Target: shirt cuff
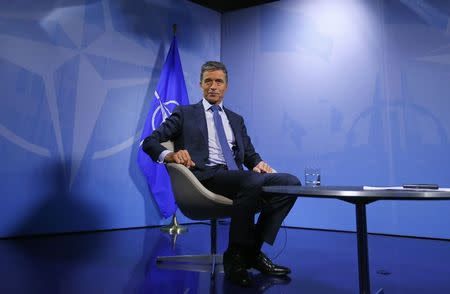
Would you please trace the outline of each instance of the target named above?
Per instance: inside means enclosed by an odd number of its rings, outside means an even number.
[[[160,163],[164,163],[164,158],[165,158],[167,154],[171,153],[173,151],[168,150],[164,150],[159,156],[157,162]]]

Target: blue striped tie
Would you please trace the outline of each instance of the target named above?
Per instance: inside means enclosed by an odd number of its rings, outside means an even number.
[[[219,140],[223,155],[225,159],[228,170],[238,170],[235,160],[227,141],[223,124],[219,112],[220,106],[218,105],[213,105],[212,104],[211,109],[213,112],[213,117],[216,130]]]

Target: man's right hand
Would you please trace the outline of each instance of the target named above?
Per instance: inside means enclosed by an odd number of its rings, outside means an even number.
[[[165,162],[172,163],[176,163],[181,164],[189,168],[196,165],[193,161],[192,161],[188,151],[186,150],[178,150],[180,151],[168,153],[164,159]]]

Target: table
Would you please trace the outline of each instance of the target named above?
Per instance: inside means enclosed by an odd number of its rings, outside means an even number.
[[[366,213],[366,205],[375,201],[382,200],[450,200],[450,192],[446,192],[437,190],[414,190],[410,189],[398,190],[364,190],[363,187],[347,186],[324,186],[314,187],[292,186],[264,186],[263,189],[264,192],[288,195],[299,197],[330,198],[338,199],[344,201],[354,204],[356,209],[356,225],[358,258],[359,288],[359,294],[370,294],[370,282],[368,256],[367,228]],[[382,290],[377,292],[382,294]]]

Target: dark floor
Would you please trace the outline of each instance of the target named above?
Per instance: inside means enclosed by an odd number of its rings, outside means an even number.
[[[254,272],[256,287],[249,289],[241,289],[226,282],[222,273],[217,275],[216,282],[212,284],[208,273],[203,273],[161,269],[156,266],[155,257],[160,255],[208,253],[209,249],[209,226],[203,224],[189,225],[189,232],[178,237],[173,248],[169,236],[162,233],[158,228],[129,230],[0,241],[0,293],[65,293],[236,293],[353,293],[358,293],[356,246],[356,234],[294,229],[282,229],[274,246],[264,247],[265,252],[278,263],[292,267],[291,281],[275,281]],[[403,293],[414,294],[450,293],[450,242],[379,236],[369,236],[371,286],[374,294],[381,287],[386,294]],[[219,224],[219,250],[223,251],[226,243],[228,226]]]

